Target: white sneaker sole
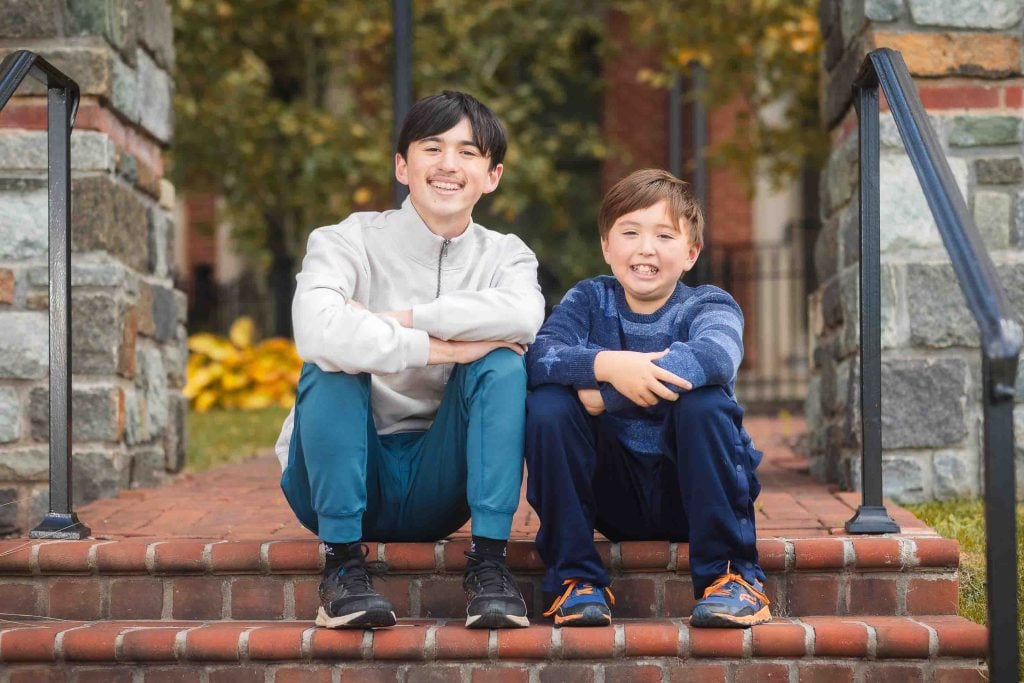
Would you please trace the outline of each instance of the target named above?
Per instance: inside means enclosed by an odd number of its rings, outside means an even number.
[[[317,626],[328,628],[367,628],[393,626],[396,622],[395,612],[381,612],[373,613],[366,611],[360,611],[337,617],[330,617],[321,605],[318,610],[315,622]],[[390,623],[379,623],[387,620],[387,615],[390,615]],[[368,621],[377,622],[367,624]]]

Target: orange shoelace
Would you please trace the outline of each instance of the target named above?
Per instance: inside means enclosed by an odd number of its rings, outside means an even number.
[[[579,581],[575,579],[567,579],[562,584],[567,587],[563,594],[555,600],[550,609],[543,613],[543,616],[547,617],[552,615],[560,608],[573,592],[576,588]],[[578,589],[578,593],[582,595],[591,595],[594,591],[594,586],[589,584]],[[614,605],[616,601],[613,594],[607,586],[604,590],[610,603]]]
[[[756,589],[750,584],[740,575],[731,572],[731,563],[728,563],[726,574],[718,578],[709,586],[705,590],[702,597],[707,598],[712,595],[729,596],[730,592],[724,585],[730,582],[735,581],[747,589],[761,600],[767,605],[770,602],[765,593]]]

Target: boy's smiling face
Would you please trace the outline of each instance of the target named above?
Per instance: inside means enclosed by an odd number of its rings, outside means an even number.
[[[623,288],[628,305],[633,312],[646,314],[655,312],[668,300],[682,275],[693,267],[701,249],[690,240],[688,230],[683,229],[681,218],[670,215],[668,201],[662,200],[651,206],[625,214],[615,221],[601,242],[604,259]]]
[[[396,179],[408,186],[413,205],[428,227],[437,234],[447,237],[457,236],[468,226],[473,209],[482,195],[493,191],[497,188],[503,169],[501,163],[491,169],[489,157],[484,156],[473,141],[474,136],[469,120],[464,117],[451,129],[435,136],[413,141],[409,146],[406,159],[396,153]]]

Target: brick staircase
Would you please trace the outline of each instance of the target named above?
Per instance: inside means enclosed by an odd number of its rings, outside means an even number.
[[[399,627],[377,631],[329,631],[312,627],[322,558],[317,541],[295,524],[277,493],[273,461],[262,459],[184,479],[160,490],[129,492],[82,508],[81,517],[94,527],[95,539],[78,542],[2,540],[0,543],[0,683],[45,680],[108,681],[547,681],[965,681],[985,680],[986,629],[956,616],[959,544],[936,535],[902,509],[892,508],[905,533],[883,537],[847,537],[835,532],[857,497],[827,490],[766,448],[772,465],[764,467],[758,544],[776,619],[749,630],[691,630],[686,619],[693,603],[687,545],[661,542],[598,543],[613,576],[615,622],[612,628],[555,630],[541,618],[540,563],[530,541],[536,522],[527,506],[521,508],[508,554],[535,622],[529,629],[482,632],[462,628],[465,603],[460,581],[468,542],[463,532],[442,543],[369,543],[371,559],[386,560],[392,571],[377,585],[399,610]]]

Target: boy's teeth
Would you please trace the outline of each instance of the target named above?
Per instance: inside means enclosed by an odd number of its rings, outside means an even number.
[[[631,268],[637,272],[641,272],[651,274],[656,273],[658,269],[656,267],[647,265],[636,265]]]
[[[459,189],[459,185],[452,183],[447,183],[434,181],[432,185],[440,189],[445,190],[455,190]]]

